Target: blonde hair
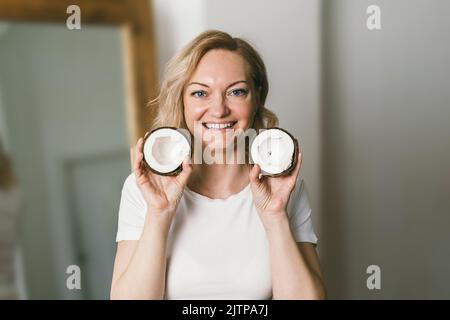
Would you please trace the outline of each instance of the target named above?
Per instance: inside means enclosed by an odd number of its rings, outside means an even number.
[[[215,49],[223,49],[235,52],[241,56],[246,62],[248,75],[252,81],[252,86],[256,95],[257,106],[253,126],[253,128],[257,130],[278,125],[278,119],[276,115],[264,106],[269,88],[266,69],[263,61],[259,54],[249,43],[242,39],[232,37],[227,33],[216,30],[209,30],[200,34],[188,44],[176,55],[171,59],[166,67],[165,72],[158,96],[148,104],[158,106],[156,116],[152,125],[153,129],[158,127],[169,126],[188,129],[184,117],[183,92],[186,84],[203,56],[209,51]]]

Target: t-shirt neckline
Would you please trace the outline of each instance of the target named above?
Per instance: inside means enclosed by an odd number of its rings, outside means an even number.
[[[185,188],[185,192],[187,191],[188,194],[195,198],[206,201],[213,202],[224,202],[229,201],[235,198],[242,197],[250,188],[250,183],[248,183],[242,190],[236,193],[230,195],[226,198],[225,199],[217,198],[211,198],[196,192],[192,190],[186,185]]]

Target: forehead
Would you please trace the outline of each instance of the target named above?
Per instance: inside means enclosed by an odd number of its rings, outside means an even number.
[[[214,49],[207,52],[202,58],[191,76],[190,81],[198,81],[209,85],[216,84],[220,84],[223,82],[231,82],[239,80],[247,80],[247,70],[245,61],[238,53],[222,49]]]

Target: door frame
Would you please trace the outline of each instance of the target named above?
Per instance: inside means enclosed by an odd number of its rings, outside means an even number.
[[[71,14],[67,12],[67,8],[72,5],[78,5],[81,12],[81,29],[83,24],[109,25],[119,27],[122,33],[124,58],[123,64],[125,72],[126,90],[127,100],[126,104],[127,126],[129,143],[132,147],[138,138],[142,136],[149,130],[156,111],[148,106],[148,101],[156,97],[157,89],[157,71],[155,54],[156,48],[154,33],[151,1],[146,0],[19,0],[0,0],[0,21],[21,22],[53,23],[66,25],[66,21]]]

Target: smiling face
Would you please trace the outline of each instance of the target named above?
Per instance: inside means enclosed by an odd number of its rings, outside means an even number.
[[[200,61],[196,69],[187,83],[183,91],[184,114],[189,131],[197,136],[201,134],[201,140],[203,144],[215,149],[227,147],[226,141],[231,142],[228,137],[233,134],[234,130],[240,129],[244,131],[252,126],[256,103],[253,85],[247,74],[246,63],[240,55],[234,52],[222,49],[214,49],[207,52]]]

